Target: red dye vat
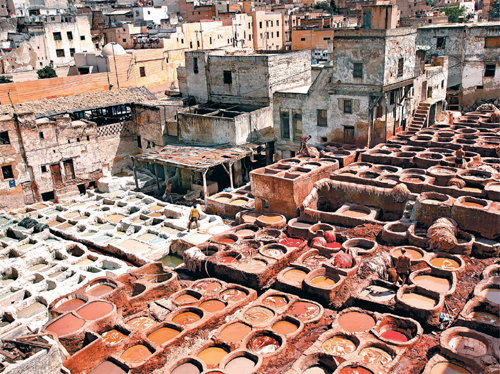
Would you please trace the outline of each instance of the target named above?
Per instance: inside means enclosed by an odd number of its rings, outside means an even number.
[[[347,269],[352,267],[353,265],[353,257],[349,254],[343,252],[339,252],[335,257],[333,262],[335,266],[343,269]]]
[[[100,318],[110,313],[113,309],[113,305],[109,303],[101,301],[94,301],[87,304],[77,311],[78,315],[87,320],[95,320]]]
[[[228,238],[225,238],[217,240],[217,242],[226,244],[230,244],[235,243],[235,240]]]
[[[88,294],[93,296],[98,297],[102,296],[114,290],[114,288],[108,285],[104,284],[101,284],[94,286],[86,292],[88,293]]]
[[[291,306],[289,310],[289,314],[303,321],[307,321],[312,319],[316,317],[320,312],[320,308],[316,305],[308,302],[298,301]]]
[[[382,333],[381,337],[384,339],[402,343],[407,342],[409,339],[405,334],[399,331],[395,330],[388,330],[383,333]]]
[[[260,354],[267,354],[272,353],[279,349],[280,345],[278,341],[274,338],[270,336],[266,335],[260,335],[251,339],[248,344],[248,348],[254,352]]]
[[[311,242],[311,246],[313,247],[322,246],[326,246],[327,243],[325,238],[321,237],[315,237]]]
[[[296,247],[300,247],[301,244],[302,246],[303,241],[299,239],[291,238],[286,238],[282,240],[279,243],[287,247],[291,247],[295,248]]]
[[[221,258],[220,262],[225,263],[232,263],[237,261],[238,260],[234,257],[230,256],[226,256]]]
[[[328,243],[332,243],[336,241],[336,234],[335,230],[329,230],[324,232],[324,236],[327,242]]]
[[[68,314],[47,326],[45,330],[53,333],[59,336],[63,336],[76,331],[82,327],[85,322],[79,318],[71,314]]]
[[[342,245],[340,243],[336,242],[329,242],[331,243],[326,243],[325,247],[331,249],[337,250],[342,249]]]
[[[131,365],[136,365],[141,363],[147,360],[151,355],[151,353],[147,347],[139,344],[131,347],[124,352],[120,357],[126,364]]]
[[[79,299],[76,298],[68,300],[57,307],[57,310],[63,313],[71,311],[76,309],[86,303],[84,302],[86,301]]]

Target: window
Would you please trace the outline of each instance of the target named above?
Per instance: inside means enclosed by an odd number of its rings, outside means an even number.
[[[398,68],[397,75],[398,77],[402,77],[403,75],[404,59],[405,58],[400,58],[398,61]]]
[[[353,78],[363,78],[363,64],[361,63],[354,63],[353,66]]]
[[[259,28],[262,28],[262,21],[260,21],[259,24]]]
[[[292,124],[294,136],[294,140],[300,140],[302,136],[302,113],[300,109],[294,109],[292,112]]]
[[[192,50],[193,46],[192,41],[190,41],[190,47]]]
[[[5,132],[0,132],[0,145],[6,145],[10,144],[10,140],[9,138],[8,131],[3,131]]]
[[[85,36],[83,35],[81,35],[80,38],[81,41],[84,41],[85,40]]]
[[[485,40],[485,48],[500,48],[500,37],[498,36],[496,37],[486,37]]]
[[[75,49],[74,48],[70,48],[70,56],[73,57],[75,53]]]
[[[68,40],[73,40],[73,35],[71,31],[69,31],[68,30],[67,35]]]
[[[54,32],[53,35],[53,39],[56,41],[58,41],[62,40],[62,37],[60,32]]]
[[[301,41],[305,41],[306,39],[307,38],[303,37],[302,36]]]
[[[41,171],[42,173],[46,173],[48,170],[46,166],[47,165],[42,165],[41,167]]]
[[[40,139],[44,139],[44,135],[43,132],[39,132],[39,137]]]
[[[3,179],[10,179],[14,178],[13,170],[11,165],[4,165],[6,166],[2,166],[2,171]]]
[[[139,67],[140,77],[145,77],[146,75],[145,67],[144,66],[140,66],[142,67]]]
[[[199,50],[200,46],[200,42],[201,41],[197,40],[197,47]]]
[[[288,110],[281,110],[280,115],[280,116],[281,138],[286,140],[290,139],[289,117],[289,114]]]
[[[487,77],[495,77],[496,65],[497,64],[485,64],[485,71],[484,76]]]
[[[125,43],[126,43],[126,39],[122,39],[122,42]]]
[[[223,73],[223,78],[224,84],[232,84],[232,72],[230,71],[224,70]]]
[[[395,102],[395,91],[390,91],[390,95],[389,99],[390,105],[393,105]]]
[[[198,74],[199,70],[198,65],[198,58],[194,57],[196,58],[193,58],[193,72],[196,74]]]
[[[352,100],[350,99],[344,99],[343,104],[344,102],[344,105],[343,112],[347,114],[352,114]]]
[[[56,56],[59,57],[65,57],[65,54],[64,49],[56,49]]]
[[[331,38],[329,37],[324,37],[323,40],[326,41],[331,40]]]
[[[327,110],[322,109],[318,109],[317,112],[317,126],[322,127],[327,127]]]
[[[142,148],[142,143],[141,136],[137,136],[137,146],[140,148]]]
[[[444,49],[446,44],[446,37],[437,37],[436,42],[436,48],[439,49]]]
[[[277,31],[276,34],[277,37],[279,37],[279,31]]]
[[[277,20],[276,23],[277,26],[279,26],[279,20]]]

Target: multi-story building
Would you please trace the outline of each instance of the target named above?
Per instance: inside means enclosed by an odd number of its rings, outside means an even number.
[[[284,18],[282,12],[259,11],[261,10],[251,12],[253,23],[253,44],[254,50],[279,50],[284,49],[285,44],[284,25]]]
[[[145,7],[134,7],[133,10],[134,24],[148,25],[150,24],[159,25],[162,23],[162,20],[167,20],[169,17],[168,10],[168,6],[154,7],[147,6]]]

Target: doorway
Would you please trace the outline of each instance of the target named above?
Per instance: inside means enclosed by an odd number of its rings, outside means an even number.
[[[58,184],[62,184],[62,178],[60,166],[59,164],[52,164],[54,165],[50,165],[50,167],[53,183],[57,185]]]

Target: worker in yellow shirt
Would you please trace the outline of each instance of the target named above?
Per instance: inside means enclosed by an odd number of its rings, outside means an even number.
[[[200,215],[200,213],[196,206],[193,206],[190,212],[189,218],[188,229],[188,233],[191,229],[192,222],[193,223],[195,223],[197,228],[197,231],[199,231],[199,222],[198,222]]]

